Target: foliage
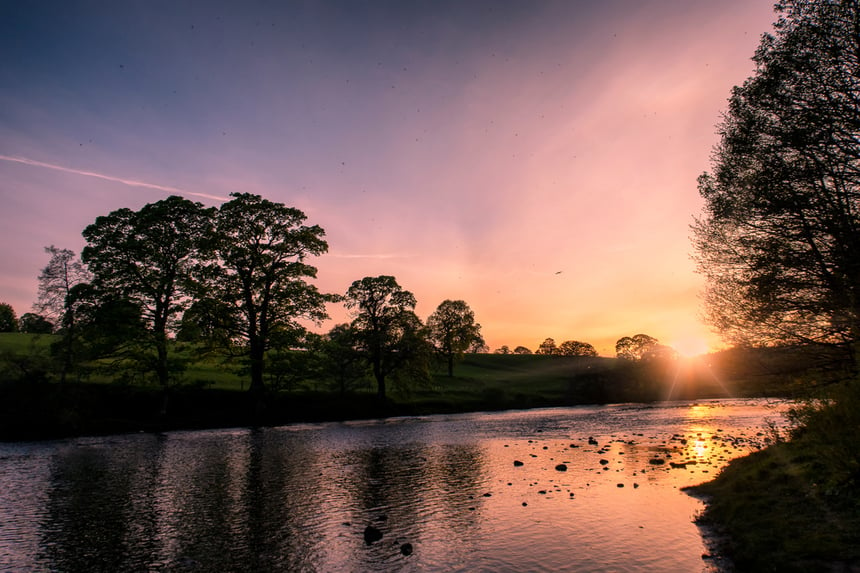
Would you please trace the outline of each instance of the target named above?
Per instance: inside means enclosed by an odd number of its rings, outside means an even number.
[[[342,397],[349,392],[365,385],[370,373],[368,364],[358,347],[358,334],[351,324],[338,324],[319,340],[315,348],[319,361],[318,371],[322,378],[331,381],[332,386]]]
[[[598,355],[596,349],[589,343],[578,341],[566,341],[557,347],[556,354],[564,356],[589,356],[593,357]]]
[[[415,296],[401,287],[393,276],[367,277],[353,282],[344,298],[345,306],[355,312],[351,325],[357,336],[357,347],[369,364],[377,384],[377,395],[380,400],[386,399],[386,377],[401,371],[408,371],[426,377],[426,362],[428,351],[423,325],[413,310],[416,304]]]
[[[48,264],[42,269],[38,278],[38,299],[33,308],[43,314],[58,327],[63,339],[55,347],[55,353],[60,362],[60,381],[64,382],[76,364],[75,348],[76,326],[75,320],[76,312],[76,299],[73,295],[73,290],[92,281],[92,276],[82,261],[77,258],[74,252],[68,249],[60,249],[52,245],[44,249],[50,256]]]
[[[82,253],[82,258],[92,273],[95,292],[108,297],[119,297],[138,309],[145,328],[137,342],[144,347],[151,347],[157,355],[151,365],[160,385],[166,389],[171,375],[171,362],[168,357],[168,335],[175,327],[174,321],[187,305],[192,294],[193,272],[201,257],[201,238],[205,236],[211,223],[211,213],[201,205],[176,196],[171,196],[166,199],[146,205],[137,212],[124,207],[99,218],[82,232],[88,243]]]
[[[860,5],[856,2],[788,0],[776,4],[780,15],[773,35],[765,35],[753,59],[757,70],[741,87],[735,87],[720,128],[721,140],[713,156],[713,172],[700,176],[699,190],[706,203],[704,216],[692,225],[699,269],[708,283],[705,301],[709,319],[726,339],[736,343],[766,345],[804,342],[851,345],[860,335],[860,134]]]
[[[497,354],[501,354],[505,355],[508,354],[512,354],[510,349],[507,345],[503,345],[494,351]]]
[[[51,334],[54,330],[54,325],[48,319],[41,315],[33,313],[24,313],[19,320],[19,329],[21,333],[40,334]]]
[[[19,328],[19,324],[17,316],[12,306],[7,303],[0,303],[0,333],[9,332],[18,332]]]
[[[557,349],[556,344],[553,338],[547,338],[541,343],[535,353],[541,355],[551,355],[556,354]]]
[[[215,332],[222,334],[228,332],[231,340],[245,342],[251,377],[250,391],[257,393],[262,392],[264,385],[265,355],[274,336],[300,336],[305,331],[299,320],[306,319],[318,322],[327,318],[324,305],[333,298],[318,291],[316,287],[307,283],[306,278],[316,278],[316,268],[305,263],[306,257],[324,254],[328,248],[322,227],[303,225],[306,215],[299,210],[246,193],[234,193],[231,200],[220,207],[215,217],[215,227],[208,246],[216,260],[206,267],[205,296]]]
[[[525,355],[532,354],[531,350],[524,346],[517,346],[513,351],[514,354],[518,354]]]
[[[44,249],[50,256],[48,264],[42,269],[38,278],[38,299],[34,306],[35,311],[62,328],[70,328],[68,323],[72,318],[72,310],[69,306],[69,296],[73,288],[77,285],[90,282],[92,277],[83,262],[77,258],[74,252],[68,249],[60,249],[52,245]]]
[[[481,326],[475,322],[474,313],[465,301],[459,300],[444,300],[428,318],[427,323],[429,339],[435,350],[447,363],[448,376],[453,377],[454,361],[461,359],[466,351],[476,345],[484,347],[484,342],[480,332]]]
[[[616,343],[616,353],[618,358],[629,360],[640,360],[646,357],[659,346],[659,341],[655,338],[645,334],[638,334],[631,337],[622,337]]]

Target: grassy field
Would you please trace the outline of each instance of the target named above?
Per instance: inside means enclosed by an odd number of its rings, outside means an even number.
[[[171,386],[168,397],[146,373],[109,360],[95,361],[71,376],[63,387],[57,383],[56,363],[51,360],[49,350],[56,337],[0,333],[0,437],[44,437],[141,429],[279,424],[294,421],[313,421],[421,414],[699,398],[790,395],[817,372],[794,351],[730,351],[693,360],[634,363],[613,358],[483,354],[468,355],[456,365],[453,377],[448,377],[443,364],[436,365],[428,382],[389,380],[388,400],[380,404],[375,398],[376,386],[370,379],[341,396],[330,380],[297,378],[277,391],[268,391],[262,404],[259,397],[247,396],[248,380],[239,360],[199,353],[199,347],[176,345],[174,356],[184,360],[186,368]]]

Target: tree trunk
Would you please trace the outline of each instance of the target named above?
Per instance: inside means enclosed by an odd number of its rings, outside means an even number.
[[[263,374],[264,347],[261,341],[253,338],[250,342],[250,353],[249,351],[250,364],[251,382],[249,388],[249,393],[261,395],[264,389]]]
[[[377,397],[380,401],[384,401],[386,396],[385,379],[385,375],[382,369],[380,359],[375,359],[373,365],[373,370],[374,376],[377,382],[378,388]]]

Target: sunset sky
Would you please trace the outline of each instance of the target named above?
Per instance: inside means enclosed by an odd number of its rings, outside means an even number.
[[[754,71],[750,57],[775,18],[771,0],[352,1],[314,2],[0,1],[0,297],[20,314],[33,310],[39,270],[48,262],[43,247],[51,244],[81,252],[83,228],[99,216],[122,207],[138,208],[174,193],[215,206],[233,192],[250,192],[299,208],[326,231],[330,252],[315,260],[320,290],[342,294],[355,279],[387,273],[418,297],[417,313],[425,319],[443,299],[463,299],[473,308],[490,347],[525,345],[533,351],[544,338],[590,341],[603,355],[614,355],[615,340],[644,332],[683,350],[697,340],[719,343],[700,320],[701,278],[694,273],[688,227],[701,207],[695,178],[708,168],[717,125],[731,89]],[[324,331],[347,317],[334,305]]]

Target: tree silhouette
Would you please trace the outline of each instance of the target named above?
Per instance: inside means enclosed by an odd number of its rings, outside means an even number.
[[[18,318],[12,306],[7,303],[0,303],[0,332],[17,332],[19,327]]]
[[[41,315],[33,313],[24,313],[19,320],[19,328],[20,332],[34,334],[51,334],[54,330],[54,325],[48,319]]]
[[[530,349],[524,346],[517,346],[513,351],[514,354],[527,355],[532,353]]]
[[[557,350],[556,344],[553,338],[547,338],[541,343],[535,353],[541,355],[551,355],[556,354]]]
[[[454,361],[462,358],[466,350],[476,344],[483,346],[484,342],[480,332],[480,324],[476,323],[474,313],[465,301],[459,300],[444,300],[428,318],[427,325],[429,332],[429,338],[436,351],[447,363],[448,376],[453,378]]]
[[[75,362],[74,349],[76,330],[76,318],[75,297],[71,295],[75,288],[92,280],[92,276],[83,263],[76,256],[74,252],[68,249],[60,249],[52,245],[44,249],[50,256],[49,262],[42,270],[38,278],[38,298],[33,309],[44,315],[58,327],[61,339],[51,347],[55,355],[59,353],[60,367],[60,383],[65,381]]]
[[[597,352],[591,344],[579,341],[564,341],[557,349],[556,354],[567,356],[587,356],[592,357],[597,356]]]
[[[88,243],[81,255],[93,276],[92,283],[96,291],[110,297],[123,299],[140,309],[147,333],[139,342],[154,349],[156,356],[152,368],[160,385],[167,391],[171,372],[168,356],[168,334],[173,328],[173,320],[187,306],[192,290],[192,271],[201,258],[200,242],[211,224],[211,212],[204,209],[202,205],[177,196],[171,196],[166,199],[146,205],[138,211],[124,208],[100,217],[82,232]]]
[[[650,352],[655,351],[660,347],[659,341],[655,338],[645,334],[638,334],[631,337],[624,336],[618,340],[615,347],[618,358],[628,360],[640,360],[648,356]]]
[[[260,394],[264,388],[265,355],[273,336],[278,333],[298,338],[305,329],[299,321],[305,319],[318,322],[326,318],[325,303],[334,299],[320,292],[305,280],[316,276],[316,268],[305,263],[307,258],[325,253],[328,248],[322,227],[304,225],[306,217],[302,211],[246,193],[233,193],[232,200],[221,205],[215,217],[215,228],[208,245],[217,261],[206,268],[205,295],[218,303],[213,305],[220,313],[219,321],[222,326],[232,328],[231,337],[246,343],[251,377],[250,392]]]
[[[423,357],[426,346],[425,334],[420,320],[413,311],[417,301],[412,293],[401,288],[393,276],[382,275],[375,277],[367,277],[353,282],[344,298],[345,306],[355,312],[352,326],[357,336],[358,347],[370,365],[377,384],[377,395],[380,400],[386,399],[386,378],[400,369],[407,369]]]
[[[704,215],[693,224],[699,271],[707,278],[706,307],[710,321],[730,342],[751,344],[814,343],[842,344],[850,348],[860,335],[860,112],[860,3],[833,1],[784,1],[776,4],[780,15],[773,35],[764,36],[754,58],[756,73],[732,91],[728,109],[718,130],[722,138],[714,153],[713,172],[700,176],[699,190],[706,203]]]

